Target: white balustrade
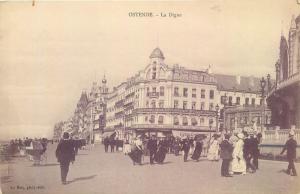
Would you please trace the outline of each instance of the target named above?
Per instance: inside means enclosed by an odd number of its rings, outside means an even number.
[[[282,129],[280,130],[269,130],[263,131],[263,138],[262,143],[265,144],[284,144],[287,139],[288,139],[289,135],[290,129]],[[295,129],[294,132],[295,132],[294,139],[298,142],[300,142],[300,129]]]

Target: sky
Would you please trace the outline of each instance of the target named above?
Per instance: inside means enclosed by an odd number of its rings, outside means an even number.
[[[248,1],[218,0],[176,2],[169,1],[163,2],[144,2],[138,1],[128,2],[124,1],[116,2],[92,1],[88,2],[76,1],[36,1],[34,7],[30,1],[18,2],[0,1],[0,139],[29,136],[30,137],[52,137],[54,123],[71,118],[82,90],[89,90],[93,81],[100,82],[105,72],[109,88],[117,85],[144,68],[149,63],[149,56],[154,48],[159,47],[165,55],[165,62],[169,65],[178,64],[189,69],[204,70],[211,64],[213,73],[262,77],[270,73],[274,79],[275,70],[274,65],[278,58],[280,34],[287,35],[292,16],[300,14],[300,7],[295,0],[254,0]],[[129,12],[151,12],[158,15],[172,13],[182,14],[182,17],[129,17]]]

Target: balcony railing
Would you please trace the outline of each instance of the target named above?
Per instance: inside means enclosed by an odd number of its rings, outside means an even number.
[[[130,127],[130,128],[135,129],[150,129],[148,130],[155,129],[162,129],[169,130],[173,129],[177,130],[194,131],[205,131],[209,132],[210,131],[214,132],[215,131],[215,127],[210,128],[207,126],[193,126],[187,125],[189,126],[178,125],[160,124],[135,124],[131,126]]]
[[[127,95],[124,97],[127,99],[134,96],[135,94],[135,92],[132,92]]]
[[[116,113],[115,114],[115,118],[119,118],[123,117],[124,113],[125,112],[121,111]]]
[[[159,92],[148,92],[147,95],[148,97],[153,98],[158,98],[159,96]]]
[[[142,112],[149,113],[170,113],[187,114],[194,114],[209,115],[214,116],[216,115],[216,111],[204,110],[185,109],[173,108],[138,108],[140,109],[135,109],[134,108],[133,113],[138,113]]]
[[[115,103],[115,107],[117,108],[123,106],[124,104],[124,100],[122,100],[124,99],[120,100]]]

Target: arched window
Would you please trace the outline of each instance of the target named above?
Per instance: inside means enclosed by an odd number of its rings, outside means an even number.
[[[149,122],[151,123],[155,123],[155,117],[156,116],[152,115],[151,114]]]
[[[155,100],[152,100],[151,103],[151,108],[156,108],[156,104]]]
[[[164,96],[164,87],[162,86],[160,86],[160,96]]]
[[[205,124],[204,123],[205,121],[203,117],[201,117],[200,120],[200,124],[201,126]]]
[[[163,124],[164,117],[163,116],[159,116],[158,120],[158,124]]]
[[[211,117],[209,120],[209,126],[213,126],[214,121],[213,120]]]
[[[198,123],[196,118],[194,117],[192,117],[191,120],[191,124],[194,126],[196,126]]]
[[[177,116],[174,116],[174,119],[173,124],[175,125],[179,125],[179,120]]]
[[[183,119],[182,123],[185,127],[186,126],[188,125],[188,121],[187,117],[184,116]]]

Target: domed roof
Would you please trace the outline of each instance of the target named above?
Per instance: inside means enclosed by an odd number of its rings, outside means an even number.
[[[107,82],[105,75],[105,73],[102,80],[102,84],[106,84]]]
[[[150,56],[150,58],[159,58],[164,59],[164,56],[162,51],[157,47],[158,48],[155,48],[152,52]]]

